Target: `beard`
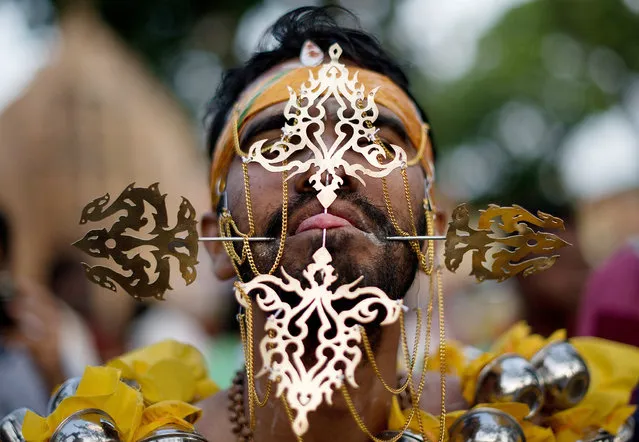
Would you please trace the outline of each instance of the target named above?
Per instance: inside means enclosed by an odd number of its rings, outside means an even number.
[[[397,234],[393,225],[385,213],[360,194],[354,193],[341,193],[339,198],[357,208],[370,222],[372,233],[355,234],[337,229],[329,229],[326,233],[325,247],[332,257],[331,265],[335,268],[336,281],[329,287],[332,292],[340,286],[351,283],[357,279],[362,278],[357,287],[378,287],[391,299],[403,299],[414,280],[418,265],[418,259],[407,241],[388,241],[385,237]],[[313,254],[324,245],[322,235],[313,235],[302,245],[291,248],[286,243],[276,276],[282,277],[281,269],[285,269],[289,276],[301,282],[303,288],[309,288],[310,284],[302,273],[313,260]],[[279,240],[268,243],[258,243],[252,246],[254,260],[258,269],[263,272],[271,267],[278,253]],[[363,324],[374,352],[378,346],[382,331],[380,324],[385,315],[385,311],[378,311],[375,321]],[[304,343],[307,350],[316,349],[318,337],[316,332],[321,324],[317,314],[312,314],[306,323],[310,331]],[[263,234],[265,236],[279,238],[282,224],[281,208],[270,217]],[[289,214],[293,214],[302,207],[315,201],[317,196],[309,193],[300,195],[289,204]],[[333,306],[337,312],[349,311],[358,303],[358,299],[342,299],[334,302]],[[285,292],[278,287],[273,286],[281,300],[294,306],[301,300],[297,294]],[[249,281],[255,276],[248,263],[244,262],[238,268],[242,281]],[[416,227],[420,236],[425,230],[425,218],[421,212]],[[308,351],[308,358],[313,359],[313,351]]]

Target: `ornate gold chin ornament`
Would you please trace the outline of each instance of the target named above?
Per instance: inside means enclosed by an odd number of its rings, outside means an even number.
[[[254,294],[258,307],[268,315],[265,327],[266,335],[260,344],[263,367],[255,376],[269,374],[270,379],[277,382],[276,397],[285,393],[288,404],[296,413],[293,423],[293,431],[300,436],[308,430],[308,413],[315,410],[324,401],[331,405],[333,391],[341,388],[345,382],[356,388],[355,370],[362,358],[360,325],[370,323],[381,316],[380,325],[388,325],[397,321],[403,304],[401,300],[392,300],[378,287],[357,287],[363,276],[348,284],[339,286],[334,291],[329,288],[337,279],[330,254],[324,246],[313,254],[313,260],[303,272],[304,283],[293,278],[282,268],[282,278],[271,275],[260,275],[245,283],[237,283],[236,298],[243,307],[248,308],[251,301],[250,295]],[[309,332],[307,322],[312,315],[319,317],[318,344],[314,351],[315,361],[310,365],[304,361],[304,341]],[[281,300],[274,286],[286,292],[297,295],[299,301],[295,306]],[[358,301],[349,310],[339,311],[334,307],[334,303],[345,299]],[[379,313],[379,307],[383,308],[384,314]]]
[[[93,256],[107,259],[121,270],[84,264],[90,280],[113,291],[118,285],[136,299],[152,296],[161,299],[169,286],[172,260],[178,266],[187,285],[194,280],[198,240],[222,240],[236,268],[247,259],[255,276],[249,281],[236,283],[236,299],[247,311],[240,321],[246,354],[250,421],[254,423],[254,404],[266,405],[272,382],[277,384],[275,396],[282,399],[296,435],[302,436],[308,429],[308,414],[325,402],[331,404],[333,391],[340,388],[352,414],[362,429],[369,435],[348,394],[347,385],[357,387],[354,374],[362,355],[359,344],[363,343],[372,367],[380,377],[363,325],[377,320],[383,325],[393,324],[402,316],[402,302],[391,299],[378,287],[357,287],[362,278],[336,287],[337,275],[324,241],[302,273],[303,280],[294,279],[281,267],[281,275],[275,276],[285,246],[288,206],[288,178],[313,169],[310,181],[325,212],[337,198],[336,190],[344,183],[337,170],[364,183],[363,176],[381,179],[388,216],[400,236],[386,239],[407,241],[418,256],[422,270],[437,280],[439,312],[441,368],[445,371],[443,311],[439,269],[435,267],[434,240],[446,240],[445,263],[448,270],[455,271],[466,253],[472,252],[472,273],[478,280],[491,279],[502,280],[519,273],[528,275],[551,266],[557,256],[526,258],[531,254],[550,253],[567,243],[554,235],[531,228],[564,228],[561,220],[540,212],[535,216],[518,206],[501,208],[493,205],[480,213],[478,229],[471,228],[468,208],[464,204],[455,209],[446,237],[434,237],[432,212],[429,204],[425,209],[428,236],[417,235],[407,174],[407,153],[400,147],[382,143],[373,124],[379,112],[374,100],[376,89],[368,92],[339,60],[341,48],[334,44],[329,50],[330,60],[302,86],[299,95],[292,89],[283,115],[293,123],[285,125],[281,140],[270,146],[263,140],[253,144],[245,155],[237,144],[236,151],[241,153],[249,232],[241,233],[226,208],[220,217],[221,238],[198,238],[193,206],[183,197],[175,228],[168,227],[165,199],[155,184],[147,188],[128,187],[110,206],[108,194],[91,202],[84,210],[81,222],[102,221],[111,216],[118,217],[110,229],[92,230],[74,245]],[[256,239],[248,167],[249,162],[256,162],[268,171],[282,174],[282,233],[277,257],[269,274],[260,274],[253,259],[250,242]],[[386,177],[396,170],[402,177],[411,225],[407,232],[398,225],[390,199]],[[263,366],[257,374],[253,369],[253,321],[252,306],[254,302],[267,316],[264,336],[259,346]],[[324,141],[326,102],[329,98],[336,103],[335,141],[329,146]],[[412,386],[412,377],[400,390],[409,389],[415,412],[424,384],[425,362],[419,387]],[[317,317],[319,326],[315,331],[317,347],[306,349],[303,341],[310,336],[307,319]],[[255,376],[269,376],[266,398],[259,400],[255,388]],[[412,359],[405,343],[406,364],[412,371],[417,353],[417,344]],[[352,300],[351,308],[339,311],[334,304],[341,300]],[[241,255],[231,244],[236,239],[243,242]],[[431,280],[430,288],[429,315],[432,308],[434,285]],[[430,341],[430,315],[426,329],[426,346]],[[420,240],[428,242],[427,253],[421,252]],[[281,292],[290,295],[285,302],[280,296]],[[402,321],[402,341],[406,342]],[[446,409],[442,400],[442,417]],[[396,390],[383,384],[395,394]],[[263,241],[277,238],[258,238]]]

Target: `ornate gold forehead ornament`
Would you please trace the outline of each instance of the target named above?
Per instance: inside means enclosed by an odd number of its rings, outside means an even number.
[[[246,160],[258,163],[267,170],[273,172],[288,172],[288,179],[313,169],[309,181],[317,191],[317,198],[324,208],[328,208],[337,197],[336,190],[342,186],[344,180],[337,173],[338,168],[343,170],[345,174],[358,180],[365,185],[362,175],[381,178],[407,164],[407,155],[401,147],[390,144],[390,153],[376,141],[376,128],[365,123],[376,120],[379,112],[374,100],[377,87],[366,94],[363,84],[358,82],[357,73],[350,77],[346,66],[338,61],[342,51],[339,45],[333,45],[329,50],[331,61],[323,65],[316,77],[309,73],[309,79],[302,87],[299,95],[289,86],[289,99],[284,110],[284,117],[293,123],[285,123],[282,140],[267,149],[269,156],[264,156],[264,146],[267,140],[259,141],[250,146]],[[326,110],[323,104],[330,98],[335,99],[339,107],[340,120],[335,126],[336,136],[329,146],[320,135],[324,133]],[[360,163],[348,161],[345,155],[349,151],[357,154],[364,160]],[[294,159],[300,151],[312,153],[305,161]]]
[[[472,255],[472,274],[480,281],[487,279],[503,280],[520,273],[526,276],[551,266],[558,256],[549,254],[568,244],[555,235],[540,229],[564,229],[562,220],[541,212],[536,216],[518,206],[506,207],[491,206],[480,212],[477,228],[471,228],[469,208],[465,204],[455,208],[446,236],[434,236],[430,204],[426,201],[427,235],[418,236],[415,225],[409,233],[398,227],[388,193],[385,178],[396,170],[402,175],[410,218],[414,225],[406,170],[409,165],[406,153],[401,147],[380,142],[373,124],[378,114],[374,89],[368,92],[339,60],[341,48],[334,44],[329,50],[330,59],[301,88],[299,94],[291,88],[284,115],[291,123],[286,124],[280,141],[265,147],[266,140],[255,142],[245,154],[236,146],[243,159],[244,184],[250,233],[240,232],[226,207],[220,215],[221,238],[198,237],[193,206],[183,197],[175,225],[169,227],[165,200],[156,183],[147,188],[131,185],[112,203],[108,194],[89,203],[83,210],[81,222],[102,221],[112,216],[117,218],[110,228],[91,230],[74,245],[94,257],[107,259],[112,266],[84,264],[87,275],[92,282],[114,291],[118,286],[137,299],[152,297],[161,299],[170,287],[171,261],[176,261],[186,285],[194,282],[198,241],[222,241],[234,264],[248,260],[255,275],[251,280],[236,282],[236,299],[246,310],[246,327],[243,332],[248,379],[250,419],[254,423],[253,405],[267,403],[257,397],[254,386],[252,331],[254,302],[266,316],[265,335],[259,346],[263,366],[255,376],[266,376],[277,384],[275,396],[281,398],[290,414],[293,430],[298,437],[308,431],[308,414],[323,403],[332,403],[332,392],[341,390],[349,404],[347,385],[356,389],[355,370],[363,356],[359,345],[368,343],[363,326],[375,321],[381,325],[393,324],[402,316],[403,301],[392,299],[378,287],[358,287],[363,277],[335,287],[338,276],[327,247],[325,230],[322,244],[302,273],[302,280],[291,277],[279,263],[285,246],[288,196],[287,183],[292,176],[311,171],[310,180],[326,213],[337,197],[336,193],[343,181],[337,169],[366,185],[363,176],[381,179],[389,217],[399,235],[385,238],[390,241],[407,241],[420,258],[420,267],[431,276],[434,269],[434,240],[445,240],[445,266],[454,272],[468,252]],[[249,242],[278,240],[254,236],[248,165],[253,161],[267,170],[282,175],[283,219],[278,256],[270,272],[260,275],[252,258]],[[322,137],[325,127],[325,102],[330,98],[337,102],[339,121],[334,125],[335,139],[329,146]],[[312,317],[319,319],[313,355],[307,355],[304,343],[310,332],[307,321]],[[428,241],[428,257],[421,253],[419,241]],[[341,311],[335,304],[348,300],[350,308]],[[242,241],[242,256],[234,249],[233,241]],[[413,403],[418,405],[424,382],[417,390]],[[302,162],[301,152],[312,154]],[[291,295],[284,302],[280,293]],[[281,275],[273,274],[280,267]]]

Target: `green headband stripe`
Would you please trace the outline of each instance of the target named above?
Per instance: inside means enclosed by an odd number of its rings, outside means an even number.
[[[249,110],[257,98],[269,87],[285,75],[297,68],[289,68],[283,70],[275,75],[262,85],[254,95],[249,101],[240,114],[238,120],[238,126],[242,126],[241,125]]]

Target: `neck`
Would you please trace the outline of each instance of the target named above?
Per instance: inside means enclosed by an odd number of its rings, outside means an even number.
[[[362,352],[362,359],[356,371],[355,377],[358,388],[348,385],[348,390],[358,414],[370,432],[374,435],[387,429],[392,397],[379,380],[366,356],[363,346],[359,345]],[[313,442],[337,440],[348,440],[352,442],[366,442],[371,439],[358,427],[340,390],[334,390],[331,405],[324,403],[308,415],[309,429],[301,438],[306,442]],[[274,395],[277,385],[274,383],[271,396],[263,409],[256,405],[255,412],[256,422],[253,441],[258,442],[288,442],[297,440],[291,428],[291,424],[281,400]],[[397,381],[397,354],[400,336],[399,323],[388,326],[384,326],[375,353],[376,365],[383,379],[390,385],[395,386]],[[263,336],[264,318],[256,316],[254,350],[258,367],[261,360],[259,353],[259,344]],[[266,392],[267,376],[256,379],[256,390],[261,399]],[[248,407],[245,408],[248,416]]]

